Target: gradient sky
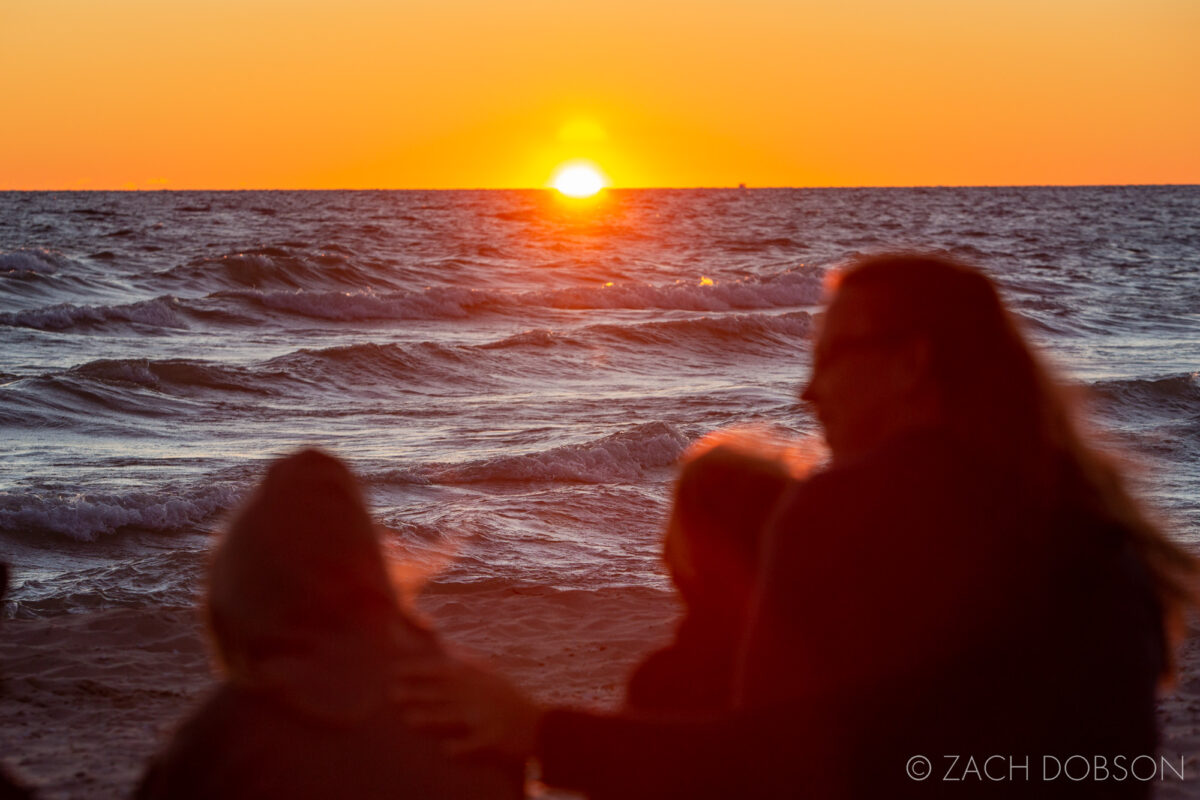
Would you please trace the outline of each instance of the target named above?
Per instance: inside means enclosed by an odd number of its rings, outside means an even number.
[[[544,186],[558,163],[573,158],[591,158],[617,186],[773,186],[1200,183],[1200,3],[1195,0],[765,0],[662,2],[652,0],[59,0],[0,0],[0,189],[133,188],[428,188]]]

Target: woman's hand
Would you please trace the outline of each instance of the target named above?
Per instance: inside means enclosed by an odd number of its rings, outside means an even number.
[[[535,702],[505,678],[466,661],[447,656],[438,656],[422,659],[406,659],[396,667],[391,695],[409,725],[442,738],[448,751],[456,755],[486,751],[524,759],[535,754],[537,728],[543,711]]]

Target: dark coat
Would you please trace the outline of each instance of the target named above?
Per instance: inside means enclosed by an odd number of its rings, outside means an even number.
[[[410,731],[393,709],[384,709],[364,720],[342,724],[307,715],[265,693],[225,685],[185,722],[165,752],[152,763],[135,795],[138,800],[248,800],[324,798],[390,799],[514,800],[523,796],[523,771],[520,764],[454,760],[443,754],[437,739]]]
[[[689,609],[670,644],[646,657],[631,675],[626,692],[626,707],[639,712],[708,712],[728,710],[733,706],[734,683],[740,645],[743,632],[728,615],[708,614]]]
[[[637,718],[551,712],[543,723],[540,754],[546,779],[600,797],[648,798],[809,797],[869,798],[1017,796],[1146,797],[1150,785],[1136,781],[1041,782],[1044,758],[1154,755],[1156,746],[1154,692],[1165,661],[1161,613],[1150,578],[1121,528],[1086,510],[1018,497],[1012,480],[939,435],[912,435],[858,463],[839,465],[800,483],[784,498],[768,533],[759,601],[743,658],[738,712],[691,719],[666,715]],[[950,755],[981,760],[998,753],[1030,768],[1009,781],[945,781]],[[914,782],[905,771],[913,756],[929,757],[933,775]]]

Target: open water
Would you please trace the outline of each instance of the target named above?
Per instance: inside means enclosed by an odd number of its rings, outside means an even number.
[[[0,556],[16,568],[8,614],[43,616],[117,606],[187,605],[198,591],[212,530],[272,458],[308,443],[326,447],[347,459],[363,480],[394,547],[411,559],[455,554],[438,579],[440,585],[538,586],[601,592],[668,591],[657,554],[673,463],[692,439],[719,426],[763,422],[813,434],[816,422],[795,398],[810,366],[810,338],[826,271],[859,254],[899,247],[939,250],[985,267],[1066,377],[1085,386],[1104,425],[1143,462],[1143,490],[1172,521],[1180,539],[1200,547],[1200,187],[992,188],[611,191],[597,203],[571,203],[544,191],[0,193]]]

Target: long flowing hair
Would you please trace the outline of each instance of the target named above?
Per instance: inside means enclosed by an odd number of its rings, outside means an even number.
[[[1129,488],[1121,461],[1099,446],[1084,428],[1075,397],[1053,375],[1023,334],[1016,318],[1004,307],[994,282],[973,267],[936,255],[897,253],[864,258],[833,279],[837,292],[855,292],[856,303],[864,303],[875,324],[890,335],[919,337],[928,346],[928,366],[939,397],[941,418],[951,433],[1009,474],[1026,497],[1056,505],[1086,510],[1123,528],[1150,574],[1171,635],[1180,633],[1183,610],[1194,601],[1195,558],[1171,539]]]

